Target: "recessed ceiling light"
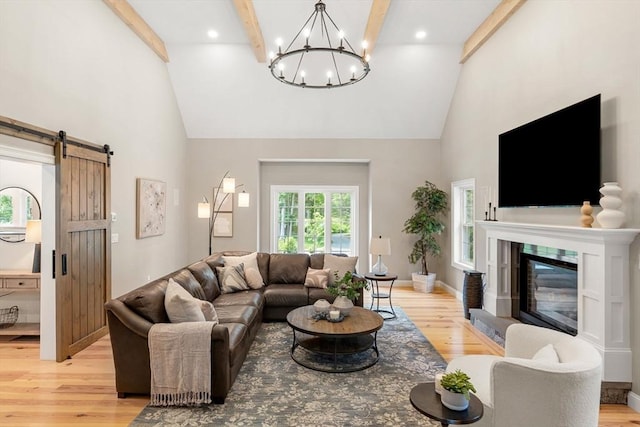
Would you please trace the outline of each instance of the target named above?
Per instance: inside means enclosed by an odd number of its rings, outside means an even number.
[[[420,40],[425,39],[427,35],[426,31],[420,30],[415,33],[415,37]]]
[[[215,39],[218,37],[218,32],[214,30],[209,30],[207,33],[207,34],[210,38]]]

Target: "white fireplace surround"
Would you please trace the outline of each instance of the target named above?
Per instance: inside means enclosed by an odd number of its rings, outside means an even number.
[[[497,317],[511,317],[511,261],[510,242],[516,242],[577,251],[578,336],[593,344],[603,356],[603,381],[618,382],[632,382],[632,355],[630,345],[630,315],[629,246],[640,233],[640,229],[609,229],[487,221],[480,221],[476,223],[486,230],[486,288],[484,294],[484,309]]]

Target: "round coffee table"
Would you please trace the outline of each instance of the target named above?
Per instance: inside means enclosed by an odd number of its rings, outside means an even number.
[[[340,322],[334,323],[324,319],[318,320],[314,319],[315,308],[310,305],[291,310],[287,316],[287,322],[293,331],[293,340],[290,353],[293,360],[302,366],[312,369],[325,372],[351,372],[363,370],[374,365],[379,360],[379,352],[377,346],[377,331],[383,327],[384,319],[379,314],[357,306],[352,308],[350,314]]]
[[[470,424],[479,420],[483,415],[483,403],[472,393],[469,406],[465,411],[458,411],[452,410],[444,406],[441,402],[440,395],[435,392],[435,385],[433,382],[417,384],[410,392],[410,400],[415,409],[430,418],[440,422],[442,427],[453,425]]]

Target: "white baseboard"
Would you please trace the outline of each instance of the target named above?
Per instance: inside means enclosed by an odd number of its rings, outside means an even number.
[[[637,394],[630,391],[627,398],[628,403],[627,404],[629,407],[637,412],[640,412],[640,395]]]

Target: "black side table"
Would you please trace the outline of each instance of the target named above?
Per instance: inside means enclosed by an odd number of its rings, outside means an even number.
[[[483,414],[483,403],[472,393],[468,409],[461,411],[452,410],[444,406],[441,402],[440,395],[435,392],[435,385],[432,381],[428,383],[421,383],[412,388],[410,395],[410,400],[414,408],[423,414],[432,419],[440,422],[442,427],[453,425],[471,424],[482,418]]]
[[[392,275],[388,274],[383,276],[376,275],[371,272],[363,276],[372,283],[371,302],[370,310],[380,313],[386,313],[392,315],[389,317],[385,317],[381,314],[386,321],[397,317],[392,304],[391,297],[391,291],[397,277],[397,275]],[[379,281],[386,282],[391,282],[388,293],[379,293]],[[388,299],[391,310],[380,309],[380,299]],[[374,300],[376,300],[376,308],[374,311],[373,306]]]

